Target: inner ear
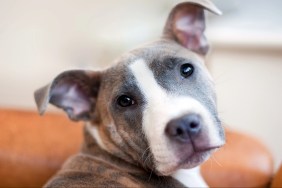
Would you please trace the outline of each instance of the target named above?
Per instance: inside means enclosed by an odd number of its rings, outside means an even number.
[[[58,107],[63,109],[68,115],[70,119],[75,120],[89,120],[93,116],[93,112],[96,105],[96,101],[100,85],[100,72],[94,72],[78,70],[74,70],[72,71],[67,71],[57,76],[51,84],[36,91],[35,93],[35,97],[37,104],[40,113],[44,113],[46,107],[48,103],[50,103]]]
[[[69,73],[68,72],[68,76],[64,76],[57,79],[58,81],[54,83],[51,88],[50,99],[50,103],[55,105],[65,110],[71,119],[90,119],[90,112],[94,109],[92,109],[94,105],[97,94],[93,89],[96,87],[93,83],[91,77],[85,74]]]
[[[205,30],[205,20],[204,9],[207,9],[217,14],[220,14],[220,12],[209,0],[195,1],[191,0],[177,5],[171,11],[164,28],[164,37],[175,41],[183,46],[188,49],[198,53],[204,56],[208,51],[209,45],[204,34]]]

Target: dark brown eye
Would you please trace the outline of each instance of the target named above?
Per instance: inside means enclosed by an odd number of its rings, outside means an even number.
[[[128,107],[135,104],[135,101],[130,97],[126,95],[121,95],[123,96],[120,96],[117,100],[118,105],[122,107]]]
[[[192,75],[194,70],[194,69],[193,65],[189,63],[184,63],[186,64],[181,65],[180,70],[181,75],[185,78],[186,78]]]

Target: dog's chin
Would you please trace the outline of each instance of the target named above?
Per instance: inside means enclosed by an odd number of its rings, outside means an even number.
[[[157,168],[158,174],[164,176],[168,176],[180,169],[189,169],[194,168],[200,165],[207,160],[216,149],[208,149],[210,150],[198,151],[192,153],[188,156],[179,156],[178,159],[172,160],[174,162],[168,163],[161,163],[157,164]]]

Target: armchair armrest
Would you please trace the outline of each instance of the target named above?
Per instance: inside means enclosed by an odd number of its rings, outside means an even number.
[[[42,186],[60,167],[63,162],[71,155],[78,152],[82,141],[82,125],[80,124],[71,122],[65,117],[61,115],[49,113],[42,117],[39,116],[36,112],[16,110],[0,109],[0,187],[35,187]]]

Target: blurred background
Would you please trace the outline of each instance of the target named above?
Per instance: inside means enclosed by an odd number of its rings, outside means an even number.
[[[138,45],[155,39],[160,36],[165,21],[169,11],[176,0],[102,0],[14,0],[0,0],[0,107],[28,109],[36,110],[33,95],[34,90],[48,83],[61,71],[74,68],[90,69],[101,69],[107,67],[120,54]],[[256,136],[264,142],[271,150],[275,158],[276,166],[281,163],[282,153],[282,112],[282,0],[227,0],[214,0],[215,4],[223,11],[223,16],[218,17],[208,14],[207,35],[212,45],[212,51],[207,58],[207,64],[215,79],[218,96],[219,111],[222,119],[230,128]]]

